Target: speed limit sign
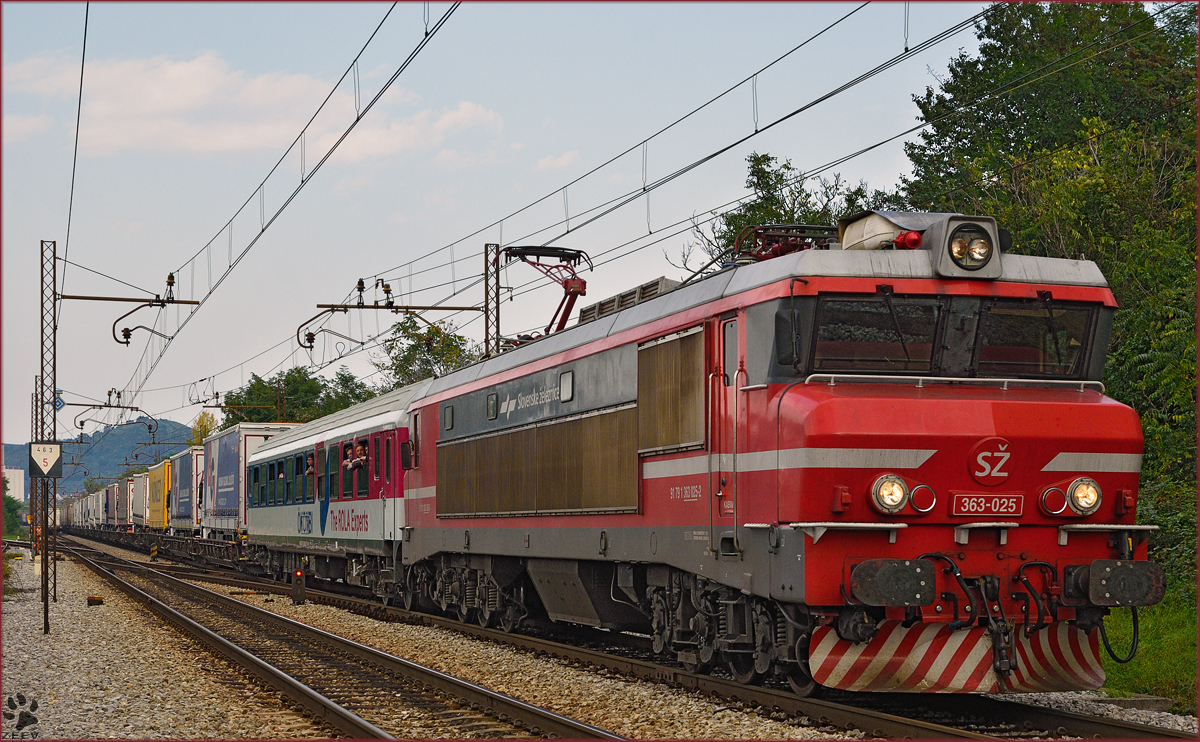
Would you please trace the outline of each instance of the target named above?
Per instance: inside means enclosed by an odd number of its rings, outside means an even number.
[[[61,478],[62,465],[61,448],[61,443],[56,441],[30,442],[30,458],[28,470],[31,478]]]

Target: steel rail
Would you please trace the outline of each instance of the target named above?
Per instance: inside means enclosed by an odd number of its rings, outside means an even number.
[[[314,715],[315,719],[325,723],[353,739],[397,739],[374,725],[225,639],[116,575],[112,568],[102,565],[73,549],[64,549],[136,602],[143,604],[165,621],[193,637],[216,653],[240,666]],[[144,571],[154,571],[141,566]]]
[[[359,660],[373,664],[453,697],[466,705],[516,725],[522,726],[536,734],[543,734],[569,739],[624,739],[623,737],[428,667],[380,651],[370,647],[189,583],[144,564],[108,556],[119,561],[119,568],[151,575],[166,580],[173,588],[201,596],[208,602],[226,605],[232,609],[283,630],[296,633]]]

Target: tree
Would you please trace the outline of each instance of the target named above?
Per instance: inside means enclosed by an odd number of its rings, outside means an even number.
[[[902,181],[903,196],[914,208],[992,215],[1012,233],[1014,253],[1094,260],[1106,276],[1118,304],[1104,375],[1108,395],[1133,407],[1140,414],[1145,442],[1138,519],[1161,526],[1151,542],[1151,557],[1168,568],[1173,585],[1195,585],[1196,371],[1196,6],[1181,4],[1152,20],[1143,4],[1073,5],[998,4],[978,26],[979,56],[957,55],[939,88],[914,97],[922,120],[931,123],[917,142],[905,145],[914,172]],[[952,111],[1007,87],[1012,89],[956,114]]]
[[[465,337],[456,332],[457,328],[451,321],[444,321],[431,325],[422,324],[413,316],[408,316],[394,324],[382,345],[385,356],[374,358],[373,363],[385,377],[379,386],[380,393],[435,376],[440,376],[467,365],[481,357],[480,348]]]
[[[217,424],[215,416],[211,413],[206,411],[202,411],[197,418],[192,427],[192,434],[187,440],[187,446],[194,446],[202,445],[205,438],[212,434],[216,429]]]
[[[810,182],[786,160],[782,162],[772,155],[754,152],[747,157],[748,171],[746,187],[754,193],[753,199],[733,210],[716,216],[707,230],[695,223],[693,233],[696,241],[686,244],[681,253],[679,267],[692,272],[712,260],[727,255],[734,246],[738,235],[748,226],[771,224],[794,224],[835,225],[839,219],[868,209],[889,208],[897,204],[894,195],[879,191],[871,191],[863,180],[851,188],[836,172],[830,179],[820,177]],[[690,265],[698,247],[705,257],[701,258],[700,265]]]
[[[1196,272],[1195,265],[1196,205],[1196,151],[1174,134],[1157,134],[1144,123],[1116,130],[1099,120],[1088,120],[1078,136],[1087,143],[1042,154],[1034,163],[982,184],[968,205],[978,213],[993,215],[1014,234],[1013,251],[1052,257],[1083,258],[1095,261],[1107,278],[1118,304],[1104,379],[1111,396],[1134,407],[1141,416],[1146,445],[1144,472],[1149,479],[1195,480],[1196,474]]]
[[[1050,150],[1075,141],[1083,118],[1100,118],[1121,128],[1134,121],[1151,122],[1159,132],[1181,131],[1194,126],[1194,105],[1186,105],[1195,95],[1196,65],[1195,6],[1184,3],[1153,20],[1142,3],[1069,4],[998,3],[976,26],[980,54],[974,57],[962,52],[949,63],[949,75],[937,88],[912,97],[920,110],[919,120],[931,123],[920,135],[920,141],[905,144],[914,174],[901,180],[908,203],[921,210],[960,211],[976,173],[1000,173],[1033,152]],[[960,113],[955,109],[979,101]]]
[[[317,401],[317,408],[318,416],[324,416],[367,400],[376,395],[369,385],[355,377],[346,366],[341,366],[335,374],[333,379],[325,382],[323,390]]]
[[[330,382],[315,374],[308,367],[296,367],[279,372],[268,380],[253,374],[247,384],[225,395],[226,415],[219,429],[224,430],[240,422],[307,422],[370,398],[374,393],[369,386],[355,378],[344,365]]]
[[[8,495],[9,485],[7,477],[0,477],[3,481],[4,504],[3,517],[3,534],[5,538],[15,539],[22,537],[23,525],[20,513],[23,507],[23,503]]]

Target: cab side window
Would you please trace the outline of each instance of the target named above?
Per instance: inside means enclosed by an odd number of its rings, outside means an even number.
[[[420,446],[420,429],[421,417],[420,413],[414,413],[412,417],[413,421],[411,436],[411,444],[412,448],[411,457],[411,463],[413,468],[419,468]]]

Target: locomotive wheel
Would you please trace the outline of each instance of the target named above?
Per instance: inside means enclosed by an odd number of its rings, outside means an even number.
[[[704,655],[702,649],[697,649],[697,655],[701,658],[694,662],[689,660],[681,659],[681,663],[686,671],[696,674],[708,674],[715,664],[711,655],[707,661],[704,659]]]
[[[403,606],[406,611],[413,611],[417,605],[418,599],[417,591],[413,583],[415,571],[410,569],[405,576],[403,584],[400,588],[400,592]]]
[[[755,668],[754,654],[729,654],[728,666],[731,674],[737,683],[748,685],[755,685],[761,682],[762,676]]]
[[[463,602],[459,602],[456,606],[458,620],[463,623],[468,623],[472,617],[473,610]]]
[[[514,603],[509,602],[505,605],[500,612],[498,623],[502,631],[506,633],[512,633],[519,626],[522,616],[519,607]]]
[[[655,654],[661,654],[666,650],[670,634],[668,609],[665,597],[661,591],[656,591],[652,599],[652,649]]]
[[[789,686],[794,693],[801,697],[810,697],[818,695],[823,687],[815,682],[809,674],[799,667],[793,667],[787,674],[787,679]]]
[[[715,628],[712,621],[702,612],[695,616],[698,623],[696,632],[699,639],[699,644],[695,650],[696,661],[681,660],[685,668],[689,672],[697,674],[708,674],[716,663],[717,653],[715,639]]]

